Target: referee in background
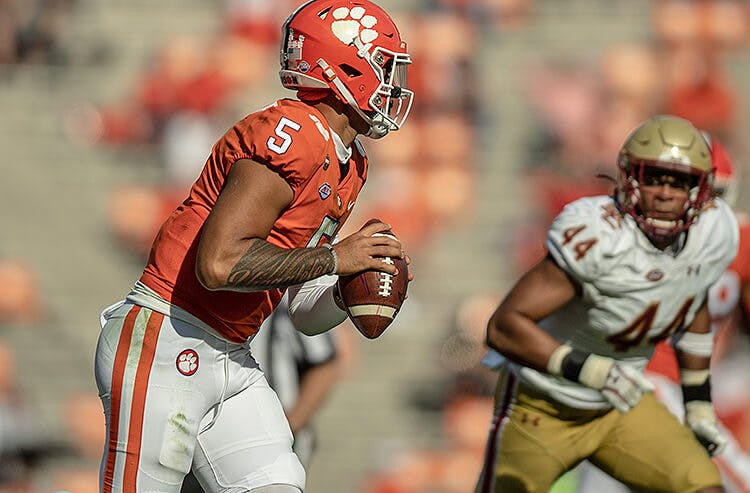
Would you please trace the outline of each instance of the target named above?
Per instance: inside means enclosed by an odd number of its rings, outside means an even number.
[[[305,467],[309,465],[315,444],[315,436],[311,425],[314,416],[340,376],[335,334],[329,331],[313,336],[308,336],[296,330],[287,313],[288,302],[286,294],[280,304],[269,318],[263,324],[251,343],[251,352],[265,374],[270,386],[277,392],[294,436],[294,450]]]

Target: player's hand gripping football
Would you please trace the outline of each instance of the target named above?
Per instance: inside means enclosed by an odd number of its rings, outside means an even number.
[[[691,430],[697,439],[706,449],[712,457],[721,453],[727,444],[727,439],[723,432],[719,429],[712,403],[707,401],[690,401],[685,404],[685,422]]]
[[[363,226],[360,230],[341,240],[333,246],[337,259],[337,269],[335,273],[340,276],[344,276],[368,270],[376,270],[395,275],[398,269],[392,264],[383,262],[379,257],[391,257],[404,258],[405,256],[401,242],[393,236],[383,234],[390,230],[390,226],[380,221]]]

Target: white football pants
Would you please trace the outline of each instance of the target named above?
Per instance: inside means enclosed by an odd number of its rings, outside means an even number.
[[[100,491],[104,493],[169,492],[178,493],[185,475],[191,468],[206,493],[248,491],[274,484],[289,486],[304,491],[305,471],[292,449],[292,434],[278,398],[246,347],[230,343],[188,323],[128,302],[105,311],[96,353],[95,374],[106,417],[107,439],[100,470]]]

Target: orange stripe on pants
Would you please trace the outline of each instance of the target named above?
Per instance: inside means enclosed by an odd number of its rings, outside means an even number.
[[[135,493],[142,438],[144,411],[150,373],[155,355],[158,338],[164,315],[153,311],[148,320],[139,361],[136,372],[132,401],[123,483],[125,493]]]
[[[118,344],[114,363],[111,388],[111,400],[107,459],[103,481],[103,493],[111,493],[113,487],[115,463],[117,454],[117,444],[123,379],[136,317],[141,310],[140,306],[134,305],[127,315],[125,319]]]

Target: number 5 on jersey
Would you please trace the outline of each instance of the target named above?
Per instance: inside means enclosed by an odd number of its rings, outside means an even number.
[[[279,154],[283,154],[288,150],[292,143],[292,136],[285,131],[285,127],[289,127],[295,131],[299,131],[301,129],[301,125],[283,116],[274,130],[275,136],[270,136],[267,142],[268,149]]]

